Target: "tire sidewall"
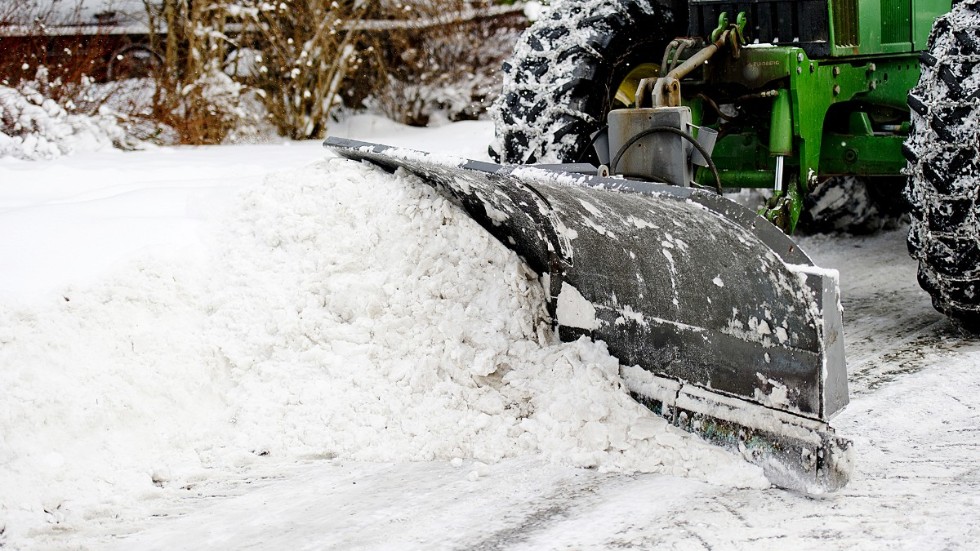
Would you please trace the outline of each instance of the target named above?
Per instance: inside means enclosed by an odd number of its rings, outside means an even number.
[[[504,66],[504,90],[491,112],[496,128],[496,137],[491,147],[491,155],[502,162],[574,162],[590,140],[590,134],[604,125],[616,87],[636,63],[649,62],[660,63],[664,48],[669,41],[682,34],[670,9],[653,0],[566,0],[553,3],[550,14],[530,27],[522,37],[515,54]]]

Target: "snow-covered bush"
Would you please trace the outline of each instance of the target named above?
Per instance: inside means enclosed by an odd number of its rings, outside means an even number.
[[[105,104],[107,91],[86,80],[71,86],[47,79],[47,71],[41,68],[34,80],[21,82],[15,86],[0,86],[0,158],[41,159],[54,158],[70,153],[115,147],[130,149],[138,146],[138,141],[131,137],[120,123],[119,117]],[[52,90],[58,90],[60,102],[53,98]]]
[[[234,24],[238,4],[237,0],[215,0],[211,2],[189,2],[185,0],[164,0],[158,4],[146,4],[151,29],[167,28],[167,34],[151,33],[150,48],[162,55],[162,69],[155,75],[156,85],[153,101],[154,116],[158,120],[173,128],[182,143],[203,144],[220,144],[241,124],[254,123],[258,115],[249,112],[243,106],[243,98],[248,92],[247,86],[231,78],[222,70],[228,51],[236,45],[227,32],[228,25]]]
[[[158,84],[165,85],[155,95],[156,118],[175,130],[181,143],[200,144],[217,144],[229,141],[242,141],[263,134],[263,122],[265,111],[261,103],[254,101],[257,92],[230,77],[219,67],[218,60],[214,60],[191,81],[184,83],[179,80],[168,78]]]
[[[339,93],[356,51],[354,44],[359,32],[351,30],[350,24],[363,18],[373,4],[369,2],[328,3],[315,0],[282,0],[278,3],[261,0],[242,0],[234,11],[243,25],[242,38],[256,54],[251,55],[252,81],[262,90],[270,118],[281,134],[296,139],[320,138],[325,131],[328,114],[339,101]]]
[[[151,120],[150,98],[155,85],[150,79],[133,82],[100,82],[95,79],[105,77],[105,37],[99,33],[64,33],[83,25],[82,8],[93,8],[94,2],[78,0],[4,0],[0,5],[0,95],[0,158],[40,159],[111,147],[130,149],[136,147],[145,139],[161,135],[160,125]],[[104,4],[106,8],[112,5],[111,1]]]
[[[466,10],[471,9],[468,4],[449,0],[459,21],[434,26],[421,30],[411,28],[403,30],[400,36],[393,33],[388,39],[395,43],[399,56],[382,69],[386,76],[386,85],[375,89],[374,96],[368,105],[377,107],[390,118],[406,124],[424,126],[435,116],[453,121],[475,119],[482,115],[498,92],[501,84],[499,75],[502,62],[511,52],[522,26],[519,18],[497,19],[465,18]],[[429,13],[430,18],[447,16],[443,13]],[[446,5],[437,4],[429,6],[446,9]]]

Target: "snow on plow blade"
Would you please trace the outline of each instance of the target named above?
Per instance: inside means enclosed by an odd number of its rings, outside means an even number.
[[[603,341],[624,366],[623,377],[635,398],[676,425],[740,453],[763,468],[773,484],[810,493],[830,492],[846,484],[850,471],[850,442],[836,436],[827,421],[848,402],[836,273],[820,269],[782,232],[749,210],[719,196],[694,189],[568,173],[532,167],[497,165],[330,137],[324,145],[348,159],[367,161],[392,172],[400,168],[415,174],[453,200],[501,242],[519,254],[539,274],[550,297],[548,308],[563,341],[586,335]]]

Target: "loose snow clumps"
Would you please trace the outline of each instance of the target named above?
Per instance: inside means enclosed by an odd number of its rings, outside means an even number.
[[[302,171],[271,177],[264,185],[247,190],[216,231],[206,260],[156,255],[142,260],[95,288],[64,290],[50,305],[28,311],[0,308],[0,362],[5,376],[0,395],[0,524],[13,539],[111,517],[146,516],[154,497],[184,495],[202,483],[238,476],[252,466],[313,460],[404,461],[498,460],[529,455],[562,464],[600,469],[670,473],[743,486],[767,485],[756,468],[682,434],[629,398],[620,381],[618,362],[599,344],[588,341],[557,343],[545,318],[543,289],[520,259],[433,190],[411,177],[332,158]]]

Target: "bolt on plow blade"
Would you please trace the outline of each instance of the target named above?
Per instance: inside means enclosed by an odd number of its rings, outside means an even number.
[[[389,171],[407,169],[451,199],[502,243],[516,252],[538,273],[549,296],[548,310],[563,341],[585,336],[604,341],[623,367],[623,378],[635,398],[678,426],[737,452],[759,465],[775,485],[814,494],[836,490],[847,483],[851,467],[849,441],[835,435],[828,422],[848,401],[841,318],[836,272],[819,269],[787,236],[753,212],[718,195],[694,189],[568,173],[533,167],[497,165],[330,137],[324,145],[343,157],[369,162]]]

